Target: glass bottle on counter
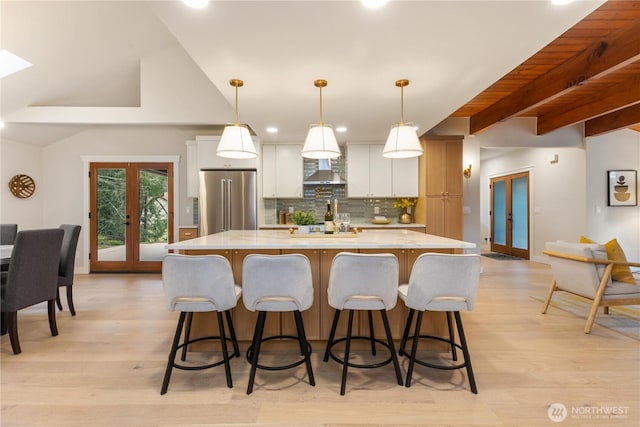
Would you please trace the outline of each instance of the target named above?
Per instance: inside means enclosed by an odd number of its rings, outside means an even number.
[[[331,210],[331,202],[329,199],[327,202],[327,210],[325,214],[324,221],[325,230],[325,234],[333,234],[334,230],[334,219],[333,214]]]

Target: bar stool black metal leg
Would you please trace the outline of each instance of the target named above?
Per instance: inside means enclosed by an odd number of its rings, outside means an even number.
[[[227,383],[228,389],[233,387],[228,351],[224,325],[223,316],[221,312],[217,312],[217,316],[219,328],[220,340],[222,351],[224,364]]]
[[[166,394],[170,378],[176,355],[180,337],[186,314],[185,312],[181,312],[179,318],[177,326],[176,331],[170,352],[163,382],[161,389],[161,395]]]
[[[230,336],[233,345],[234,351],[233,357],[234,356],[239,358],[240,354],[238,343],[236,336],[235,331],[233,324],[230,310],[227,310],[225,313],[226,318]]]
[[[372,355],[376,355],[375,336],[373,321],[372,311],[371,310],[367,310],[368,315],[369,329],[371,348]]]
[[[410,327],[412,323],[415,311],[414,309],[410,309],[402,336],[401,343],[400,341],[399,354],[402,355],[406,355],[406,351],[404,350],[408,336],[410,331]]]
[[[343,369],[341,383],[341,387],[340,394],[344,396],[346,389],[346,382],[349,359],[349,357],[351,340],[354,311],[349,309],[349,316],[347,332],[345,345],[345,349]]]
[[[330,349],[333,344],[334,339],[336,330],[338,323],[341,311],[342,310],[336,310],[334,316],[330,333],[327,343],[323,359],[324,362],[328,362],[329,358]]]
[[[469,353],[467,344],[462,324],[460,313],[458,311],[454,312],[459,335],[467,372],[469,378],[470,386],[472,393],[477,394],[477,389],[473,372]]]
[[[455,344],[453,327],[452,323],[451,312],[447,311],[446,314],[449,333],[449,338],[452,356],[452,361],[457,361],[457,353]]]
[[[185,344],[189,341],[192,323],[193,317],[193,312],[189,312],[187,315],[187,322],[185,332],[184,342]],[[188,345],[185,345],[182,349],[181,360],[184,361],[186,360]]]
[[[311,353],[310,353],[303,322],[301,312],[295,309],[294,314],[301,352],[304,357],[307,371],[309,379],[310,385],[315,386],[315,380],[312,368],[310,359]]]
[[[389,348],[391,355],[392,361],[396,375],[398,385],[403,385],[403,380],[396,352],[393,341],[393,339],[390,328],[385,308],[380,310],[382,318],[385,331]]]
[[[411,382],[412,374],[416,359],[417,353],[418,342],[420,338],[420,330],[422,321],[423,313],[421,310],[418,314],[414,331],[412,346],[410,357],[405,384],[406,387],[411,387]]]
[[[263,334],[264,330],[264,326],[267,312],[263,311],[259,311],[251,351],[251,365],[250,376],[248,385],[247,390],[247,395],[251,394],[253,388],[258,362],[259,353]]]

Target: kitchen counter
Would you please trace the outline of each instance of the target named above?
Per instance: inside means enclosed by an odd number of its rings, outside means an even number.
[[[415,223],[405,224],[394,222],[387,224],[376,224],[371,222],[353,223],[353,222],[349,225],[353,228],[364,229],[374,228],[378,229],[378,228],[382,229],[386,228],[393,229],[410,229],[408,228],[422,229],[419,231],[423,231],[427,228],[425,224],[419,224]],[[282,229],[297,228],[298,226],[294,224],[263,224],[258,228],[263,229]]]
[[[336,237],[330,234],[326,237],[299,237],[293,238],[287,230],[233,230],[166,245],[165,248],[176,250],[209,250],[242,249],[256,250],[269,249],[408,249],[474,249],[476,244],[407,230],[376,230],[364,230],[358,233],[356,237]]]
[[[310,260],[314,286],[314,302],[311,308],[302,312],[308,339],[313,340],[327,340],[334,311],[327,302],[327,290],[332,261],[336,254],[343,251],[366,253],[393,253],[399,261],[399,283],[407,283],[416,258],[426,252],[461,253],[468,249],[475,248],[475,244],[409,230],[391,228],[382,230],[377,229],[364,230],[353,237],[339,237],[320,235],[313,237],[291,237],[288,230],[233,230],[170,244],[164,247],[188,255],[214,254],[223,256],[229,260],[232,267],[235,282],[241,285],[244,258],[251,254],[272,254],[301,253]],[[240,302],[233,311],[234,325],[238,339],[245,341],[251,340],[255,325],[255,313],[248,311]],[[295,334],[295,323],[290,316],[268,316],[264,334],[274,335],[278,333]],[[400,301],[388,314],[394,339],[400,338],[408,310]],[[193,336],[205,336],[216,323],[216,316],[211,313],[195,313],[193,324]],[[426,333],[438,335],[446,334],[447,324],[443,312],[427,314],[429,320],[424,327]],[[369,330],[365,312],[358,314],[354,334],[367,335]],[[374,315],[376,335],[382,337],[384,329]],[[442,351],[449,351],[444,345]],[[189,348],[205,348],[197,346]]]

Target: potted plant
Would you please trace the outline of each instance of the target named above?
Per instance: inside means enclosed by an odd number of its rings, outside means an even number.
[[[400,216],[399,221],[400,223],[407,224],[412,222],[412,213],[409,212],[408,209],[414,206],[417,202],[417,198],[396,198],[393,205],[394,208],[402,208],[403,210]]]
[[[309,225],[312,225],[316,223],[316,221],[314,213],[310,211],[295,211],[291,218],[294,224],[298,225],[298,233],[304,234],[309,232]]]

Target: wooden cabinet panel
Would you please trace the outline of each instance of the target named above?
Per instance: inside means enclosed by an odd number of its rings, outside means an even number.
[[[462,195],[462,141],[456,140],[428,140],[425,144],[424,162],[425,170],[426,187],[425,195],[439,195],[443,194],[456,195]]]
[[[426,202],[426,227],[429,234],[447,237],[460,240],[462,239],[462,197],[440,196],[427,196],[425,200]]]
[[[198,227],[193,226],[195,227],[183,227],[179,228],[179,233],[178,240],[181,241],[192,239],[198,237]]]
[[[423,139],[425,151],[420,164],[421,169],[420,174],[422,180],[419,205],[416,209],[416,217],[419,222],[423,217],[427,227],[427,233],[457,239],[463,239],[463,219],[462,215],[463,203],[463,187],[462,160],[463,148],[461,139],[443,139],[427,140]]]

